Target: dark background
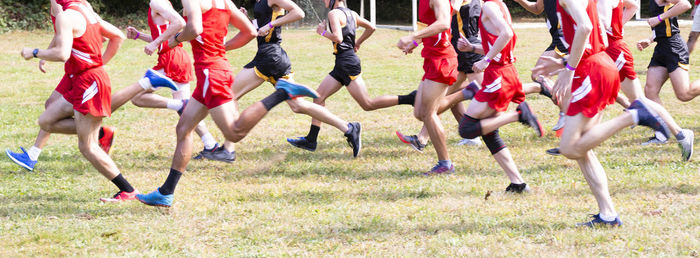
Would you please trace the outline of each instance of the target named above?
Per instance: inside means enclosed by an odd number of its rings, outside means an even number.
[[[51,28],[49,16],[49,0],[0,0],[0,32],[20,29],[27,30]],[[145,27],[147,14],[146,13],[149,0],[89,0],[98,13],[105,19],[121,27],[128,25]],[[392,24],[409,25],[411,20],[411,0],[377,0],[377,19],[379,24]],[[322,0],[293,0],[306,12],[306,18],[293,26],[306,26],[316,24],[325,17],[326,13]],[[505,0],[514,19],[525,19],[537,21],[538,17],[527,12],[512,0]],[[365,17],[369,18],[369,0],[347,0],[350,8],[358,12],[360,8],[360,1],[365,1]],[[254,4],[256,0],[232,0],[238,7],[243,6],[250,10]],[[645,17],[648,9],[648,0],[642,0],[642,16]],[[176,9],[181,10],[180,0],[172,0]]]

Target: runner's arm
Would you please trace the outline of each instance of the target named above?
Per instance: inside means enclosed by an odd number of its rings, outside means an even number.
[[[328,23],[329,21],[331,31],[324,31],[325,33],[318,32],[318,29],[317,31],[319,34],[335,43],[339,43],[342,42],[342,28],[340,24],[340,18],[338,14],[342,12],[339,10],[331,10],[328,14]]]
[[[485,54],[485,58],[492,60],[497,56],[514,36],[514,33],[511,28],[506,22],[503,18],[504,15],[496,3],[487,2],[483,5],[482,9],[482,13],[495,27],[496,31],[491,32],[498,36],[492,47],[490,48],[489,52]]]
[[[181,30],[185,27],[185,22],[183,18],[175,11],[171,5],[163,0],[150,0],[150,6],[152,10],[153,10],[169,22],[168,28],[158,37],[152,40],[150,44],[158,46],[172,37]],[[153,38],[149,35],[145,35],[144,33],[143,37],[148,36],[149,38]]]
[[[659,16],[662,20],[678,16],[682,14],[692,8],[692,6],[689,2],[688,0],[666,0],[665,2],[673,5],[669,10],[663,13]]]
[[[586,12],[586,3],[580,3],[579,0],[559,0],[560,5],[562,6],[573,19],[577,26],[573,42],[570,48],[570,52],[568,57],[567,62],[571,67],[577,67],[584,52],[586,43],[588,40],[593,28],[592,24],[589,17]]]
[[[360,45],[372,35],[376,29],[376,28],[372,23],[358,15],[357,13],[353,11],[352,13],[354,17],[357,22],[357,25],[364,28],[365,29],[361,36],[357,39],[355,44],[358,49]]]
[[[56,30],[53,41],[53,46],[45,50],[38,50],[36,56],[37,58],[48,61],[62,62],[66,62],[70,57],[73,40],[73,28],[74,24],[79,23],[76,15],[70,15],[70,13],[62,12],[56,16],[56,20],[55,24]],[[34,49],[30,48],[24,48],[22,51],[22,56],[28,60],[34,57]]]
[[[620,0],[623,1],[624,8],[623,13],[623,24],[625,24],[631,20],[636,14],[636,13],[640,6],[639,5],[636,0]]]
[[[257,32],[250,21],[247,16],[240,11],[230,0],[227,0],[231,14],[230,23],[240,31],[232,38],[225,43],[225,48],[227,51],[239,48],[245,45],[252,40],[257,36]]]
[[[433,36],[450,29],[451,19],[451,6],[447,4],[443,1],[435,0],[431,0],[432,7],[435,13],[436,21],[424,29],[423,29],[411,34],[413,40],[420,41],[420,39]]]
[[[175,35],[171,41],[169,41],[169,45],[173,47],[182,42],[193,40],[203,32],[203,25],[201,8],[199,0],[182,0],[183,12],[188,18],[184,29],[180,33]]]
[[[620,0],[598,0],[597,4],[597,8],[599,15],[599,19],[602,24],[603,24],[605,29],[608,30],[611,28],[612,16],[612,9],[613,9],[611,1],[622,1]]]
[[[514,0],[520,5],[529,12],[530,12],[537,15],[541,14],[544,10],[544,7],[543,0],[536,0],[536,2],[531,2],[527,0]]]
[[[268,3],[270,5],[276,5],[281,8],[287,11],[288,13],[282,17],[270,22],[268,26],[271,25],[274,27],[279,27],[283,25],[288,24],[302,19],[306,16],[304,12],[297,4],[290,0],[269,0]]]
[[[109,39],[107,46],[102,56],[103,64],[107,64],[116,54],[119,49],[126,38],[122,31],[113,25],[99,18],[100,27],[101,27],[100,31],[102,36]]]

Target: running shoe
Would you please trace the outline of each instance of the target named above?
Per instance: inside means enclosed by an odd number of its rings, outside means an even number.
[[[423,173],[424,176],[444,175],[454,174],[455,170],[453,163],[450,167],[444,166],[438,163],[437,165],[436,165],[428,172]]]
[[[236,154],[235,151],[230,152],[225,149],[223,145],[212,152],[208,152],[208,156],[205,156],[207,159],[229,163],[230,163],[234,162],[236,158]]]
[[[110,198],[100,198],[100,201],[105,202],[119,202],[136,199],[136,195],[139,194],[139,191],[134,189],[134,191],[130,192],[120,191]]]
[[[317,147],[317,142],[313,141],[309,141],[306,137],[300,137],[296,138],[287,138],[287,142],[296,147],[299,148],[310,151],[315,151]]]
[[[33,171],[34,166],[38,162],[35,160],[31,160],[26,150],[22,147],[20,147],[22,153],[17,153],[13,152],[8,149],[6,150],[6,154],[13,162],[29,171]]]
[[[193,158],[195,160],[200,160],[205,158],[209,159],[210,155],[219,148],[219,144],[217,142],[213,148],[209,149],[205,148],[200,152],[199,151],[198,155]]]
[[[638,125],[645,126],[651,128],[656,131],[663,133],[665,135],[669,135],[669,130],[665,123],[652,109],[648,108],[643,99],[637,99],[630,104],[628,110],[636,110],[638,118]]]
[[[480,139],[479,138],[467,139],[465,138],[461,140],[455,145],[459,146],[463,145],[472,146],[480,146],[482,143]]]
[[[564,112],[560,112],[559,115],[559,117],[557,123],[552,127],[552,131],[557,131],[561,129],[565,126],[565,119],[566,117]]]
[[[544,130],[542,126],[535,115],[531,110],[526,102],[522,102],[522,103],[518,105],[517,110],[519,114],[519,122],[525,125],[533,128],[538,136],[539,137],[544,137]]]
[[[602,219],[601,220],[600,214],[595,214],[597,215],[592,215],[592,220],[587,222],[579,223],[576,224],[576,226],[583,227],[618,227],[622,225],[623,224],[618,215],[613,221],[606,221]]]
[[[680,148],[682,152],[682,156],[684,161],[688,161],[690,160],[693,153],[694,137],[694,133],[692,130],[686,129],[682,129],[681,132],[684,138],[682,140],[678,140],[678,143]]]
[[[540,86],[540,90],[539,94],[544,96],[550,99],[552,99],[553,95],[551,94],[550,89],[545,85],[544,80],[542,77],[541,81],[536,81]]]
[[[357,157],[358,156],[360,152],[362,147],[361,136],[361,126],[359,122],[353,122],[349,124],[349,130],[345,134],[348,143],[353,150],[353,157]]]
[[[408,144],[414,149],[419,152],[423,152],[423,151],[427,144],[421,144],[416,135],[406,136],[401,133],[398,131],[396,131],[396,134],[399,139],[404,143]]]
[[[306,86],[283,79],[278,80],[276,85],[275,85],[277,89],[283,89],[288,94],[290,98],[294,98],[306,96],[314,98],[319,98],[318,93],[314,90]]]
[[[182,106],[181,108],[177,110],[178,115],[181,116],[185,108],[188,103],[189,99],[184,99],[180,100],[182,101]]]
[[[655,132],[654,136],[648,138],[648,140],[642,143],[640,144],[644,146],[655,144],[664,144],[668,143],[668,138],[661,132],[655,131]]]
[[[557,156],[561,155],[560,150],[557,146],[556,148],[553,148],[546,150],[546,153],[550,155]]]
[[[151,69],[148,69],[142,79],[141,78],[138,82],[142,87],[153,90],[157,88],[164,87],[168,88],[174,91],[178,91],[179,87],[171,79],[164,75]]]
[[[99,146],[103,149],[105,153],[110,154],[111,148],[113,144],[113,141],[115,136],[116,130],[114,127],[106,126],[102,126],[100,129],[98,141]]]
[[[518,193],[529,192],[530,190],[529,186],[525,183],[519,184],[510,183],[508,187],[507,187],[505,191],[511,193]]]
[[[462,95],[463,93],[464,100],[471,100],[480,89],[479,86],[478,82],[474,81],[471,81],[462,91]]]
[[[150,193],[143,195],[145,194],[138,194],[136,195],[136,199],[147,205],[153,206],[166,207],[170,207],[172,206],[173,198],[174,194],[165,195],[161,194],[158,189],[156,189]]]

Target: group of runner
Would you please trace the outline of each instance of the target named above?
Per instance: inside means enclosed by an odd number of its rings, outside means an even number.
[[[290,59],[282,47],[282,26],[303,19],[304,13],[292,0],[257,0],[250,21],[244,8],[239,9],[229,0],[182,0],[184,19],[167,0],[151,0],[148,15],[150,35],[129,27],[126,34],[99,17],[86,0],[50,0],[55,35],[48,49],[24,48],[21,55],[26,59],[39,58],[42,72],[45,61],[65,62],[65,75],[45,104],[46,109],[39,119],[40,130],[33,147],[18,153],[6,150],[7,157],[31,171],[51,133],[78,134],[80,151],[96,169],[119,188],[118,193],[101,201],[114,202],[136,199],[148,205],[171,207],[177,182],[185,171],[193,153],[192,132],[196,130],[205,146],[197,157],[228,162],[236,160],[234,143],[240,141],[276,105],[286,102],[295,113],[302,113],[313,117],[307,136],[287,139],[294,147],[315,151],[321,123],[331,124],[345,136],[356,158],[362,147],[360,123],[344,121],[324,107],[326,99],[345,86],[359,105],[366,111],[405,104],[414,106],[414,116],[424,124],[420,134],[408,136],[396,131],[401,141],[421,152],[431,140],[437,153],[438,163],[424,175],[450,174],[456,170],[449,157],[439,114],[450,109],[459,123],[459,134],[467,144],[481,144],[475,138],[480,137],[510,181],[506,192],[522,193],[530,191],[497,129],[515,121],[532,128],[539,138],[546,134],[534,112],[525,101],[526,94],[537,93],[552,99],[562,112],[554,130],[563,129],[560,146],[547,152],[577,161],[598,203],[600,213],[581,225],[622,225],[609,194],[605,172],[592,149],[625,127],[640,125],[652,128],[656,133],[648,143],[664,143],[672,133],[681,147],[683,160],[690,160],[694,136],[691,130],[681,128],[661,105],[658,95],[661,85],[670,78],[678,100],[688,101],[700,94],[700,82],[690,83],[688,75],[688,49],[680,37],[676,16],[691,8],[687,0],[648,0],[655,17],[648,20],[655,36],[638,42],[637,47],[641,50],[657,42],[647,75],[647,83],[643,92],[633,66],[633,57],[623,39],[623,26],[639,8],[632,0],[515,0],[528,11],[538,14],[544,11],[552,42],[541,56],[532,72],[532,83],[520,83],[514,52],[517,40],[508,8],[502,0],[421,0],[418,6],[419,30],[399,39],[396,47],[408,54],[422,44],[424,75],[416,91],[403,95],[369,97],[357,52],[375,30],[375,26],[347,7],[344,0],[322,0],[329,11],[327,20],[318,25],[316,33],[332,42],[335,65],[316,90],[294,82]],[[162,185],[148,194],[142,194],[131,186],[108,155],[114,136],[114,128],[101,125],[102,120],[130,100],[139,107],[172,109],[181,116],[176,128],[177,144],[168,176]],[[102,67],[114,56],[125,38],[149,42],[143,49],[146,54],[158,53],[158,63],[134,84],[112,94],[109,78]],[[235,76],[224,53],[244,46],[255,38],[259,47],[254,58]],[[239,113],[237,100],[265,82],[269,82],[276,88],[274,92]],[[617,100],[627,112],[602,123],[600,111]],[[226,139],[220,147],[202,121],[209,114]],[[153,93],[159,87],[172,89],[173,98],[169,99]],[[191,42],[194,65],[182,46],[182,42]],[[239,30],[230,40],[224,42],[230,24]],[[197,86],[190,95],[189,83],[193,78],[193,64]],[[507,111],[511,102],[518,104],[516,111]],[[460,103],[465,100],[472,100],[466,108]],[[357,38],[357,26],[365,29]],[[102,51],[103,37],[109,41]],[[617,96],[620,88],[627,97]],[[301,97],[313,97],[313,103]]]

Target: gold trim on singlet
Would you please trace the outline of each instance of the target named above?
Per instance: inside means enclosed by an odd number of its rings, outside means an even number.
[[[352,82],[353,81],[355,80],[362,75],[362,73],[357,74],[359,75],[353,75],[355,76],[350,75],[348,76]]]
[[[464,33],[463,28],[463,20],[461,16],[461,14],[459,11],[456,13],[458,25],[458,30],[461,36],[466,37],[466,33]],[[463,4],[462,6],[466,5],[467,4]]]
[[[666,35],[667,37],[671,37],[672,35],[671,25],[670,22],[670,18],[666,18],[668,19],[664,19],[664,20],[666,27]],[[669,4],[664,7],[664,13],[666,12],[674,6],[673,4]]]
[[[678,64],[680,68],[681,68],[686,71],[689,71],[690,65],[688,64],[683,64],[679,62]]]
[[[279,10],[281,11],[273,11],[270,23],[275,20],[276,20],[278,16],[284,15],[285,10],[283,9]],[[273,27],[265,38],[265,42],[269,42],[273,33],[276,28],[277,27]]]

